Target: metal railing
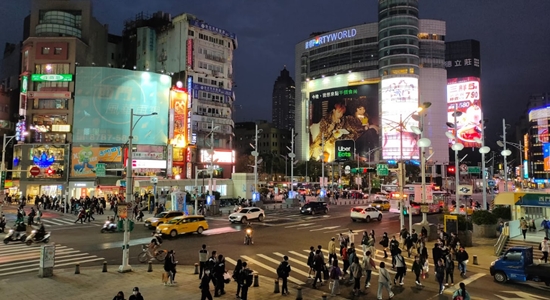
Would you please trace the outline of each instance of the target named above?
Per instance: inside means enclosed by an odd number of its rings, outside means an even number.
[[[509,227],[507,226],[505,226],[502,231],[502,232],[494,246],[494,252],[496,256],[500,256],[500,255],[504,248],[506,244],[509,239]]]

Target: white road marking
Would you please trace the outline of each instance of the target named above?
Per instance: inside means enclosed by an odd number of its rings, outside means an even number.
[[[250,268],[254,270],[253,266],[255,265],[262,268],[267,270],[275,274],[277,274],[276,269],[275,269],[247,256],[243,255],[241,257],[245,259],[248,263]],[[288,280],[296,284],[303,285],[306,283],[304,282],[299,280],[289,275]]]

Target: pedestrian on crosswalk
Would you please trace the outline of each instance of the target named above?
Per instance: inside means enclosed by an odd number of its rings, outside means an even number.
[[[144,298],[140,292],[138,287],[134,287],[133,290],[132,294],[129,298],[129,300],[144,300]]]
[[[377,299],[381,300],[382,299],[382,295],[383,289],[386,289],[389,295],[389,299],[393,298],[394,294],[391,290],[392,285],[391,287],[390,275],[386,268],[385,267],[385,262],[380,262],[379,269],[378,288],[377,295]]]
[[[386,232],[384,232],[381,241],[378,243],[383,247],[384,257],[385,258],[389,257],[388,256],[387,251],[388,251],[389,241],[388,236]]]
[[[313,263],[313,268],[314,268],[316,272],[314,280],[312,287],[316,289],[317,279],[322,286],[324,284],[323,283],[321,275],[323,271],[326,266],[321,255],[321,251],[320,250],[316,250]]]
[[[339,233],[338,240],[339,238],[340,248],[340,256],[342,256],[345,249],[346,251],[347,249],[347,241],[343,233]]]
[[[200,250],[199,251],[199,279],[201,279],[204,271],[206,268],[207,263],[208,259],[208,250],[206,250],[206,244],[203,244]]]
[[[343,275],[341,270],[338,265],[338,261],[334,260],[330,269],[329,277],[331,281],[331,283],[329,283],[330,290],[331,292],[331,296],[336,296],[334,295],[340,294],[339,283],[340,283],[340,279]]]
[[[451,280],[451,285],[454,285],[454,272],[455,266],[454,261],[451,256],[451,253],[447,253],[445,256],[445,265],[446,281],[445,285],[448,286],[449,284],[449,277]]]
[[[362,253],[365,254],[367,250],[368,246],[368,243],[369,239],[367,231],[363,231],[362,240],[361,238]]]
[[[39,207],[37,210],[37,223],[41,223],[42,211]]]
[[[408,258],[412,257],[411,256],[411,254],[414,243],[411,235],[408,235],[405,239],[405,246],[408,254]]]
[[[389,245],[390,253],[392,257],[392,269],[395,269],[395,262],[396,264],[395,257],[396,256],[398,249],[399,251],[399,243],[394,235],[391,240]]]
[[[423,265],[421,262],[419,255],[416,255],[415,258],[414,262],[413,262],[411,270],[415,275],[415,283],[420,286],[422,285],[420,279],[423,267]]]
[[[348,257],[348,264],[350,267],[350,274],[349,281],[352,282],[353,282],[353,277],[354,279],[353,273],[351,269],[351,266],[355,260],[355,259],[357,256],[355,250],[355,244],[351,242],[350,246],[347,251]]]
[[[312,272],[315,276],[314,262],[315,256],[315,251],[313,246],[311,246],[309,255],[308,256],[307,263],[308,267],[309,265],[308,278],[311,278],[311,274]]]
[[[445,287],[443,283],[445,274],[445,266],[444,261],[441,257],[441,260],[440,258],[435,266],[435,275],[437,280],[439,284],[439,294],[442,294]]]
[[[76,222],[80,221],[82,225],[83,224],[85,216],[84,208],[81,208],[78,214],[77,220],[73,223],[78,223]]]
[[[376,266],[374,261],[372,257],[370,256],[372,255],[371,251],[367,251],[364,255],[363,257],[362,266],[363,270],[365,270],[366,276],[365,284],[365,288],[369,288],[370,286],[370,282],[373,268],[375,270],[376,270]]]
[[[119,291],[116,296],[112,299],[114,300],[126,300],[124,296],[124,293],[121,291]]]
[[[34,224],[34,218],[36,215],[36,210],[35,212],[34,207],[31,207],[31,210],[28,215],[28,225],[30,226]]]
[[[353,244],[354,242],[355,234],[352,229],[349,229],[348,234],[348,238],[349,244]]]
[[[469,256],[466,250],[461,246],[459,249],[459,251],[456,256],[456,259],[458,263],[458,267],[461,276],[465,276],[466,274],[466,268],[469,258]]]
[[[335,239],[336,238],[332,237],[328,244],[328,264],[331,265],[333,260],[337,260],[336,251],[336,244]]]
[[[351,273],[354,281],[353,292],[356,296],[360,294],[360,280],[362,276],[363,270],[362,266],[361,265],[357,256],[354,256],[353,261],[353,262],[350,267],[350,275]]]
[[[277,273],[278,277],[282,279],[281,294],[283,295],[287,295],[289,294],[287,282],[291,271],[291,267],[288,261],[289,260],[288,256],[284,255],[283,260],[277,269]]]
[[[395,255],[395,264],[397,272],[396,273],[394,280],[394,284],[397,284],[398,281],[401,286],[404,285],[404,279],[406,272],[406,264],[403,256],[402,255],[402,251],[398,248]]]

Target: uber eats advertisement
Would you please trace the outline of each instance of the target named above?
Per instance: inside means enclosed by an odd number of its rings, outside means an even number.
[[[335,157],[335,161],[337,162],[341,162],[351,160],[353,160],[354,154],[354,141],[352,140],[337,140],[335,143],[336,147],[335,152],[336,153]]]

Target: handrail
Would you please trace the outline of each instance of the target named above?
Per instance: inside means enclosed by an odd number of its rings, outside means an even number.
[[[503,234],[500,235],[495,245],[494,246],[494,252],[496,256],[500,256],[501,253],[509,238],[509,236],[503,233]]]

